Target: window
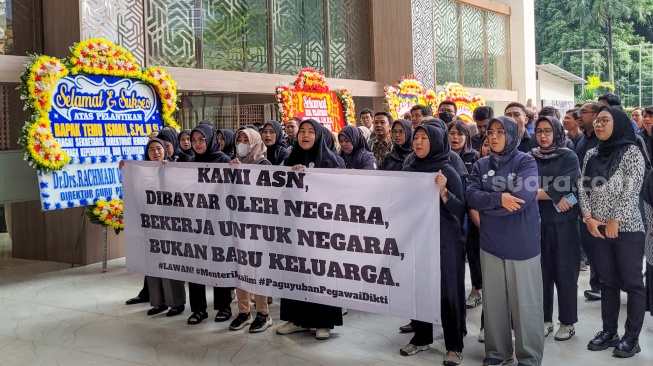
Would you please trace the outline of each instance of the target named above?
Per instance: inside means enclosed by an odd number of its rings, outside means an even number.
[[[506,89],[510,88],[509,81],[510,74],[509,69],[508,35],[509,17],[504,15],[484,10],[449,0],[432,0],[433,16],[433,31],[435,52],[436,74],[436,83],[441,86],[449,82],[457,82],[469,87],[483,88]]]
[[[369,0],[147,0],[147,26],[148,64],[236,71],[284,74],[295,74],[305,66],[323,71],[327,77],[345,78],[369,80],[371,76],[370,63]]]

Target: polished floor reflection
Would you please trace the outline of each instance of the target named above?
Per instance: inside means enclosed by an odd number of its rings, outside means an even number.
[[[337,327],[329,341],[318,341],[308,332],[279,337],[271,330],[257,334],[228,330],[228,324],[207,321],[195,326],[186,325],[189,309],[180,317],[167,318],[163,315],[148,317],[145,313],[149,307],[145,304],[126,306],[123,302],[137,293],[142,283],[142,276],[127,273],[124,259],[110,261],[108,273],[102,274],[100,264],[73,268],[65,264],[10,259],[6,254],[8,250],[6,234],[0,234],[0,365],[265,365],[422,365],[440,365],[443,357],[443,341],[440,329],[436,327],[436,341],[431,350],[409,357],[402,357],[398,351],[411,337],[397,332],[407,320],[351,311],[345,318],[345,326]],[[576,327],[577,335],[569,341],[556,343],[551,335],[546,342],[544,365],[653,365],[653,318],[647,314],[640,341],[643,351],[632,359],[626,360],[612,358],[609,351],[595,352],[584,350],[588,340],[601,328],[599,303],[579,300],[579,322]],[[483,357],[483,347],[477,340],[481,311],[479,307],[468,312],[468,335],[466,339],[463,365],[480,365]],[[277,327],[279,308],[277,300],[270,308]],[[582,273],[581,290],[587,283],[587,273]],[[624,303],[621,318],[623,323],[625,308]]]

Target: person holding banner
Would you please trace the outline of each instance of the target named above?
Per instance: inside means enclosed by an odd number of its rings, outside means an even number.
[[[186,129],[181,131],[178,136],[178,142],[182,153],[186,156],[183,161],[190,161],[194,157],[194,153],[192,149],[191,140],[191,130]]]
[[[368,146],[359,129],[355,126],[347,125],[338,133],[338,138],[341,148],[340,155],[344,161],[347,169],[376,170],[376,159]]]
[[[225,153],[220,150],[220,146],[217,140],[217,135],[214,129],[210,124],[200,123],[191,131],[191,140],[192,146],[195,156],[193,161],[200,163],[228,163],[232,160]],[[206,295],[205,287],[203,284],[189,283],[189,294],[191,310],[193,313],[188,319],[187,323],[192,325],[201,323],[203,320],[208,318]],[[228,320],[232,317],[231,306],[232,297],[231,292],[232,288],[218,287],[214,287],[214,308],[217,312],[215,319],[216,322],[223,322]]]
[[[221,129],[217,131],[217,137],[220,149],[224,153],[232,160],[235,156],[235,133],[228,129]]]
[[[280,305],[280,320],[287,322],[276,329],[276,334],[285,335],[297,332],[307,331],[312,328],[316,329],[316,339],[323,340],[330,338],[330,330],[343,324],[342,310],[338,307],[296,300],[282,298]],[[344,163],[328,146],[328,137],[331,133],[318,122],[312,118],[301,122],[295,143],[289,157],[285,162],[285,166],[292,166],[294,171],[306,168],[345,168]]]
[[[399,171],[403,170],[403,165],[407,157],[413,152],[412,143],[413,131],[411,123],[405,119],[399,119],[394,122],[391,130],[391,134],[393,141],[393,148],[384,158],[378,170]]]
[[[158,134],[157,138],[164,141],[169,159],[170,162],[183,162],[188,161],[188,156],[180,149],[179,144],[179,138],[177,133],[173,130],[163,130]]]
[[[434,182],[440,189],[440,254],[442,326],[444,331],[445,345],[447,351],[443,365],[458,365],[462,362],[463,340],[465,329],[464,287],[464,238],[462,224],[465,211],[463,182],[449,161],[450,144],[446,132],[433,126],[425,125],[416,127],[413,142],[413,147],[416,159],[403,169],[404,171],[428,173],[438,173]],[[400,350],[401,355],[408,356],[429,349],[429,345],[433,342],[433,324],[412,319],[411,324],[415,334],[409,343]]]
[[[267,160],[269,160],[271,164],[276,166],[283,165],[283,163],[287,158],[290,152],[289,152],[284,143],[284,137],[281,124],[276,121],[269,121],[264,124],[261,134],[264,143],[267,148]]]
[[[466,194],[468,207],[480,213],[480,254],[484,293],[483,297],[485,354],[483,365],[501,365],[512,358],[513,350],[511,322],[515,332],[515,354],[520,365],[541,365],[544,346],[544,325],[542,277],[540,255],[540,219],[537,201],[537,165],[533,157],[518,150],[520,142],[520,128],[515,120],[509,117],[502,116],[490,120],[487,133],[490,144],[490,156],[478,160],[469,179]]]
[[[161,313],[170,307],[170,309],[166,314],[167,317],[175,316],[180,314],[185,310],[186,296],[185,286],[183,281],[149,276],[145,276],[148,285],[150,302],[152,308],[148,310],[147,315],[155,315]],[[166,149],[165,142],[160,139],[156,138],[149,141],[146,147],[145,161],[156,161],[164,163],[168,161],[169,156]]]
[[[249,332],[254,333],[262,332],[272,326],[273,322],[269,314],[268,297],[254,294],[255,305],[257,312],[256,318],[252,319],[250,304],[250,299],[252,294],[244,290],[237,288],[236,293],[238,304],[239,315],[232,321],[229,327],[230,330],[240,330],[250,323]],[[272,165],[266,158],[266,147],[258,132],[249,128],[238,131],[236,145],[237,157],[232,160],[230,164],[249,164]],[[268,122],[264,127],[264,135],[266,128],[274,127]],[[280,132],[281,127],[276,121],[271,121],[277,123]]]

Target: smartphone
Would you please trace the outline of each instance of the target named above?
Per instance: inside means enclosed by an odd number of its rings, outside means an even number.
[[[579,202],[573,193],[570,193],[563,198],[566,198],[572,205],[572,206],[577,204]],[[562,212],[558,206],[554,201],[553,204],[558,213]]]

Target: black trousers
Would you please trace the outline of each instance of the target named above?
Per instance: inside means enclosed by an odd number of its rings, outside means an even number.
[[[646,275],[645,273],[646,281],[646,310],[650,312],[651,316],[653,316],[653,287],[652,289],[653,283],[653,266],[647,262],[646,267]]]
[[[644,319],[646,304],[645,289],[643,281],[643,265],[645,236],[643,232],[620,232],[617,238],[611,239],[603,239],[595,238],[593,248],[594,259],[602,284],[601,312],[604,331],[616,333],[618,329],[618,320],[620,308],[620,291],[627,292],[627,315],[624,335],[638,339]],[[603,236],[605,231],[601,229]]]
[[[482,289],[482,277],[480,259],[480,234],[479,230],[474,223],[468,220],[468,225],[467,238],[465,246],[466,255],[470,271],[471,282],[473,287],[478,290]]]
[[[149,301],[149,289],[148,285],[147,280],[148,279],[144,278],[144,283],[143,287],[139,293],[137,297],[138,297],[143,300]]]
[[[466,315],[464,292],[464,255],[462,246],[462,242],[460,246],[452,245],[441,248],[441,312],[442,326],[444,334],[445,346],[448,351],[462,352],[464,345],[463,338],[466,333],[465,315]],[[426,322],[415,320],[410,320],[413,327],[414,335],[410,343],[417,346],[421,346],[433,343],[433,324]]]
[[[595,267],[593,255],[593,241],[595,238],[589,232],[585,223],[579,223],[580,228],[581,244],[584,251],[590,264],[590,277],[589,284],[592,289],[600,289],[601,282],[597,271]]]
[[[192,283],[188,282],[189,292],[189,300],[192,312],[205,312],[207,309],[207,305],[205,285],[201,284]],[[218,287],[213,287],[214,299],[214,310],[222,310],[231,312],[231,305],[232,299],[231,294],[232,288]]]
[[[541,260],[543,287],[543,306],[545,322],[552,322],[554,299],[554,286],[557,291],[558,299],[558,320],[565,325],[573,325],[578,321],[577,314],[577,287],[580,265],[580,241],[579,224],[577,220],[567,221],[568,222],[545,224],[541,224]]]

